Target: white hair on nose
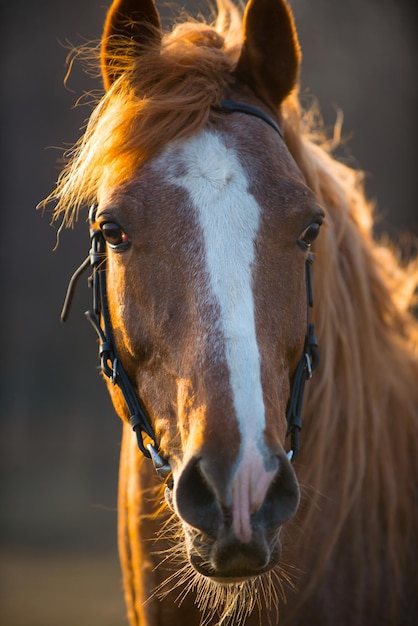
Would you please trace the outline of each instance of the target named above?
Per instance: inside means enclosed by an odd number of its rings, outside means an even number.
[[[235,151],[224,144],[220,135],[212,131],[204,130],[194,137],[176,142],[167,148],[163,158],[165,164],[170,163],[170,151],[174,149],[182,164],[181,174],[176,175],[171,169],[170,181],[186,190],[196,211],[203,237],[207,270],[210,282],[210,291],[220,310],[219,328],[223,336],[236,416],[241,434],[241,448],[232,485],[233,521],[235,534],[243,541],[249,541],[251,537],[250,516],[262,503],[275,471],[266,472],[263,456],[263,432],[265,428],[265,412],[261,380],[260,357],[256,334],[255,314],[252,281],[252,271],[255,258],[255,243],[260,221],[260,207],[248,190],[248,179]]]

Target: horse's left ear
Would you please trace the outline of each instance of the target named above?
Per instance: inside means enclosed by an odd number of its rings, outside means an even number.
[[[235,73],[239,81],[249,85],[258,96],[276,111],[284,99],[297,84],[301,58],[301,54],[292,13],[285,0],[249,0],[245,11],[243,24],[244,38],[242,50]]]
[[[102,37],[101,50],[101,70],[105,88],[107,91],[122,72],[122,65],[118,58],[118,50],[121,46],[121,38],[125,38],[144,46],[148,43],[161,43],[161,25],[159,15],[153,0],[114,0],[107,14]]]

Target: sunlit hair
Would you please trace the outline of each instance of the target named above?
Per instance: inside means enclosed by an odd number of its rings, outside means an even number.
[[[418,267],[417,261],[400,263],[401,252],[386,242],[376,241],[373,236],[374,216],[373,205],[365,200],[362,172],[350,168],[334,159],[323,146],[312,141],[313,128],[304,123],[295,101],[288,111],[288,143],[307,180],[326,210],[327,224],[316,243],[314,275],[314,315],[321,351],[321,363],[313,383],[308,385],[304,410],[303,448],[296,474],[307,496],[294,523],[300,526],[301,550],[311,554],[312,568],[304,595],[313,591],[333,554],[333,549],[342,536],[349,547],[357,584],[350,592],[359,604],[369,601],[375,591],[376,602],[382,580],[391,578],[395,597],[401,595],[401,575],[411,542],[416,538],[417,516],[410,506],[416,497],[418,414],[418,325],[412,310],[417,303]],[[317,533],[321,515],[332,515],[334,533],[321,539],[319,549]],[[338,501],[330,503],[325,495],[330,492],[338,494]]]
[[[232,81],[231,74],[237,60],[241,44],[238,37],[241,33],[240,13],[229,0],[218,0],[219,11],[213,27],[198,22],[182,23],[163,37],[162,45],[149,45],[144,49],[126,39],[113,45],[114,63],[123,73],[99,102],[91,115],[85,132],[72,151],[67,154],[69,162],[60,177],[54,194],[48,199],[56,200],[55,217],[64,213],[68,223],[75,218],[80,208],[96,199],[103,180],[109,186],[117,185],[130,177],[136,169],[171,140],[193,134],[205,125],[222,98],[226,85]]]
[[[418,326],[410,311],[418,281],[417,262],[402,265],[397,252],[373,239],[373,206],[364,198],[363,174],[332,158],[325,136],[318,132],[313,115],[303,114],[296,94],[291,94],[281,107],[285,142],[308,182],[327,212],[326,224],[315,245],[314,284],[315,303],[314,314],[322,362],[306,392],[302,450],[296,468],[304,497],[291,534],[309,564],[309,582],[299,599],[314,591],[342,536],[347,543],[356,572],[357,588],[352,590],[353,602],[364,602],[366,566],[374,572],[373,580],[367,581],[367,589],[390,576],[395,587],[401,584],[401,571],[417,526],[416,511],[411,510],[417,472],[418,410]],[[206,124],[232,78],[241,45],[241,14],[228,0],[217,0],[219,15],[213,26],[194,22],[183,23],[163,37],[162,47],[138,51],[134,46],[122,46],[114,59],[125,71],[96,106],[83,137],[70,154],[70,159],[51,197],[56,200],[56,214],[71,222],[80,208],[96,199],[102,184],[118,185],[130,178],[136,169],[171,140],[193,134]],[[323,538],[319,532],[321,515],[332,515],[334,532]],[[325,495],[335,491],[338,484],[338,502],[330,502]],[[316,549],[312,552],[313,537]]]

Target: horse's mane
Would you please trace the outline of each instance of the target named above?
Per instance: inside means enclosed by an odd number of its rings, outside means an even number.
[[[307,389],[304,411],[303,445],[297,474],[307,497],[301,508],[300,529],[301,551],[311,552],[310,584],[305,588],[306,596],[312,591],[332,556],[333,547],[343,536],[356,572],[357,588],[351,591],[359,603],[368,594],[377,594],[381,581],[388,577],[393,583],[394,597],[401,595],[401,572],[405,570],[403,560],[416,542],[418,521],[416,506],[416,479],[418,472],[416,445],[418,434],[418,323],[413,313],[418,283],[418,265],[416,261],[401,263],[401,253],[387,241],[378,241],[373,237],[374,207],[365,197],[363,173],[338,162],[327,151],[327,144],[321,146],[309,138],[310,131],[299,132],[298,104],[289,109],[288,144],[306,179],[326,210],[326,224],[316,247],[314,269],[314,315],[322,362]],[[313,551],[311,542],[317,528],[313,520],[319,514],[333,516],[333,533],[321,538],[321,549]],[[365,581],[365,572],[371,568],[375,576]]]
[[[47,200],[56,200],[55,218],[63,213],[69,223],[76,217],[80,207],[88,205],[97,198],[104,179],[108,185],[117,185],[130,178],[136,169],[170,141],[197,132],[205,125],[222,98],[228,83],[232,82],[232,71],[237,62],[241,45],[241,14],[230,0],[217,0],[218,13],[213,26],[193,21],[182,23],[163,36],[162,46],[148,43],[145,49],[126,39],[121,39],[120,45],[113,44],[114,56],[113,64],[124,72],[98,103],[91,116],[84,134],[74,148],[67,155],[70,161],[59,178],[56,190]],[[92,56],[97,58],[92,47],[77,51],[77,56],[91,60]]]
[[[332,158],[324,136],[315,125],[311,114],[302,114],[296,92],[291,94],[281,106],[286,144],[327,213],[326,224],[315,248],[314,286],[315,302],[314,313],[321,354],[321,364],[306,392],[303,443],[297,473],[308,496],[303,505],[297,531],[309,552],[310,529],[319,507],[324,510],[334,508],[321,494],[338,494],[332,534],[324,538],[320,553],[312,557],[311,581],[313,586],[331,557],[334,545],[351,528],[346,538],[357,570],[360,593],[366,563],[374,565],[376,587],[384,573],[377,568],[383,557],[396,585],[416,526],[416,511],[411,510],[418,459],[415,449],[418,438],[418,327],[410,310],[418,282],[418,263],[402,264],[391,245],[373,240],[373,207],[365,198],[362,173]],[[149,48],[138,53],[130,45],[122,47],[115,59],[125,71],[95,108],[83,137],[76,146],[52,196],[57,202],[55,215],[71,221],[81,206],[95,201],[104,180],[114,186],[128,179],[137,168],[171,140],[196,132],[205,125],[222,97],[226,86],[233,81],[232,74],[241,46],[241,14],[229,0],[218,0],[218,16],[213,26],[190,21],[180,25],[163,37],[162,50]]]

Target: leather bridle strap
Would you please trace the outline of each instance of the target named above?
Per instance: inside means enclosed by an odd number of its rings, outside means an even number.
[[[276,131],[284,141],[284,139],[282,132],[278,124],[268,115],[262,110],[243,103],[236,102],[232,100],[222,100],[220,103],[220,107],[222,111],[242,113],[256,117],[264,121]]]
[[[306,296],[307,306],[307,330],[302,357],[299,361],[293,377],[290,396],[287,408],[286,416],[288,427],[287,433],[291,438],[291,449],[288,453],[289,459],[294,461],[299,452],[299,434],[302,427],[302,419],[301,417],[305,384],[308,379],[312,378],[312,373],[319,363],[318,343],[314,331],[314,325],[310,320],[309,312],[313,305],[313,296],[311,267],[313,260],[313,256],[309,252],[305,265]]]
[[[75,288],[82,273],[90,266],[92,271],[89,283],[92,289],[92,309],[86,311],[85,315],[97,334],[99,341],[99,354],[101,371],[113,384],[118,386],[123,396],[130,415],[129,421],[136,435],[139,449],[147,457],[152,459],[156,472],[163,481],[167,479],[171,473],[171,468],[158,453],[156,443],[156,437],[145,410],[118,356],[114,340],[107,299],[106,268],[106,245],[102,232],[95,225],[96,204],[91,207],[89,216],[91,248],[88,256],[76,271],[70,281],[62,311],[61,318],[63,322],[67,320],[72,302]],[[144,435],[151,439],[153,443],[144,444]]]

